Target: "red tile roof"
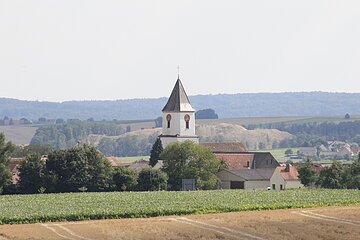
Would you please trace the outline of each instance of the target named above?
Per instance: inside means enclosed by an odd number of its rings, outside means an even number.
[[[230,154],[226,153],[215,153],[215,155],[219,160],[223,160],[226,164],[228,168],[228,170],[238,170],[247,169],[251,167],[255,154],[239,153],[234,153]]]
[[[354,154],[358,154],[359,152],[359,147],[353,146],[352,145],[351,150],[353,153]]]
[[[277,167],[277,169],[280,173],[284,180],[299,180],[299,174],[297,170],[294,166],[290,165],[289,166],[289,171],[286,170],[286,164],[282,164],[281,166]]]

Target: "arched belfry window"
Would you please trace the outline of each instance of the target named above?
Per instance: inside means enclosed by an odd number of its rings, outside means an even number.
[[[170,121],[171,123],[171,116],[169,113],[166,117],[167,123],[167,128],[170,128],[171,124]]]
[[[186,129],[190,129],[189,128],[190,117],[187,113],[184,117],[184,118],[186,125]]]

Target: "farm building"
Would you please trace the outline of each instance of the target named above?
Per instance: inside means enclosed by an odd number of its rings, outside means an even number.
[[[218,173],[218,176],[222,183],[221,187],[224,189],[268,189],[269,187],[274,190],[282,190],[302,187],[298,175],[296,168],[289,164],[284,165],[280,165],[270,152],[219,152],[213,151],[216,157],[226,163],[227,169]]]
[[[270,188],[273,190],[283,190],[290,189],[299,188],[303,187],[298,177],[297,170],[292,166],[289,163],[287,167],[268,168],[256,169],[252,169],[230,170],[226,169],[218,173],[217,177],[218,176],[222,183],[220,188],[227,189],[266,189]]]

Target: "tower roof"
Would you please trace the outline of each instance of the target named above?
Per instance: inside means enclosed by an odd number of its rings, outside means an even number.
[[[162,111],[165,112],[193,112],[195,111],[191,105],[190,101],[180,80],[179,77],[178,78],[171,94],[166,105],[165,106]]]

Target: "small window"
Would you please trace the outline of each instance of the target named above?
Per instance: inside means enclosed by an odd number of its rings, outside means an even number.
[[[187,113],[184,117],[184,118],[186,125],[186,129],[189,129],[189,125],[190,117]]]
[[[276,185],[274,184],[272,184],[272,189],[275,190],[276,190]]]
[[[280,184],[280,190],[283,190],[283,186],[284,185]]]
[[[166,117],[167,123],[167,128],[170,128],[171,124],[170,125],[171,119],[172,118],[170,114],[169,113]]]

